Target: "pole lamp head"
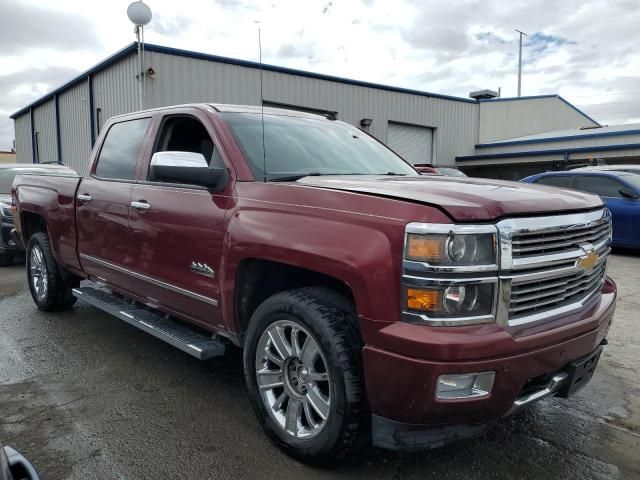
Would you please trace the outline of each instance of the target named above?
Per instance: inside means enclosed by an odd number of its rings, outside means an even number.
[[[127,9],[127,15],[130,21],[137,27],[143,27],[151,21],[152,17],[152,13],[150,8],[142,0],[136,1],[130,4]]]

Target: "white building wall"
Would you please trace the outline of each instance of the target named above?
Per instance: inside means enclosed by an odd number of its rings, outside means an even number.
[[[33,163],[32,150],[32,143],[30,119],[30,115],[28,111],[15,119],[16,155],[18,163]]]
[[[598,125],[557,97],[549,97],[547,98],[525,98],[509,100],[504,99],[480,101],[479,106],[480,123],[477,143],[489,142],[555,130],[596,126]]]
[[[55,108],[54,99],[51,99],[33,110],[34,120],[34,128],[36,136],[36,142],[37,154],[36,163],[57,162],[56,124],[55,126]]]
[[[82,175],[87,165],[90,151],[90,146],[88,106],[88,81],[82,82],[59,95],[59,113],[60,121],[62,162],[74,169]],[[113,93],[117,95],[118,91]]]

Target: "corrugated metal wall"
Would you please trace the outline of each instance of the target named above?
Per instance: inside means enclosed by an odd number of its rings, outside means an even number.
[[[596,124],[557,97],[540,98],[488,101],[480,102],[480,116],[479,143],[489,142],[555,130],[595,126]]]
[[[57,162],[57,152],[55,114],[55,107],[54,100],[52,99],[33,110],[34,122],[34,128],[36,136],[36,148],[37,154],[36,163]]]
[[[436,129],[435,140],[436,162],[443,165],[454,165],[456,156],[473,154],[477,133],[477,104],[409,94],[353,85],[278,72],[264,71],[263,84],[265,101],[320,110],[337,111],[339,119],[357,125],[363,117],[374,120],[369,131],[383,142],[387,140],[387,125],[389,121],[407,123]],[[147,83],[147,107],[153,107],[192,102],[215,102],[236,104],[260,105],[260,74],[259,69],[219,63],[153,52],[147,55],[147,66],[152,66],[156,73]]]
[[[59,109],[61,137],[61,144],[62,162],[73,168],[81,174],[83,174],[87,164],[90,151],[90,147],[88,105],[88,81],[84,81],[59,95]],[[113,93],[118,96],[118,91]]]
[[[93,77],[94,105],[96,138],[102,127],[110,117],[138,110],[138,87],[136,78],[137,66],[137,57],[132,55],[125,59],[100,72],[96,73]]]
[[[32,150],[32,143],[30,119],[30,113],[25,113],[15,119],[15,133],[17,161],[19,163],[33,163]]]

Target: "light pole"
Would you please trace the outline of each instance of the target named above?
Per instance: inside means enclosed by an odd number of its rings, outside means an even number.
[[[144,99],[146,92],[144,65],[144,26],[148,24],[152,18],[152,13],[150,7],[140,0],[130,4],[127,9],[127,15],[130,21],[135,25],[134,32],[136,35],[138,58],[138,69],[139,73],[136,76],[138,84],[139,110],[144,109],[145,105]]]
[[[518,75],[518,81],[517,96],[520,97],[521,95],[521,88],[522,66],[522,42],[523,36],[527,36],[527,34],[521,31],[516,29],[515,31],[519,33],[519,52]]]

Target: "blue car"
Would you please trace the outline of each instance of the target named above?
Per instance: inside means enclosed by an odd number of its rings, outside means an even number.
[[[612,213],[613,229],[613,245],[619,247],[640,248],[640,175],[628,172],[603,170],[602,171],[584,170],[548,172],[530,176],[520,181],[524,182],[552,186],[561,188],[578,190],[599,195]]]

